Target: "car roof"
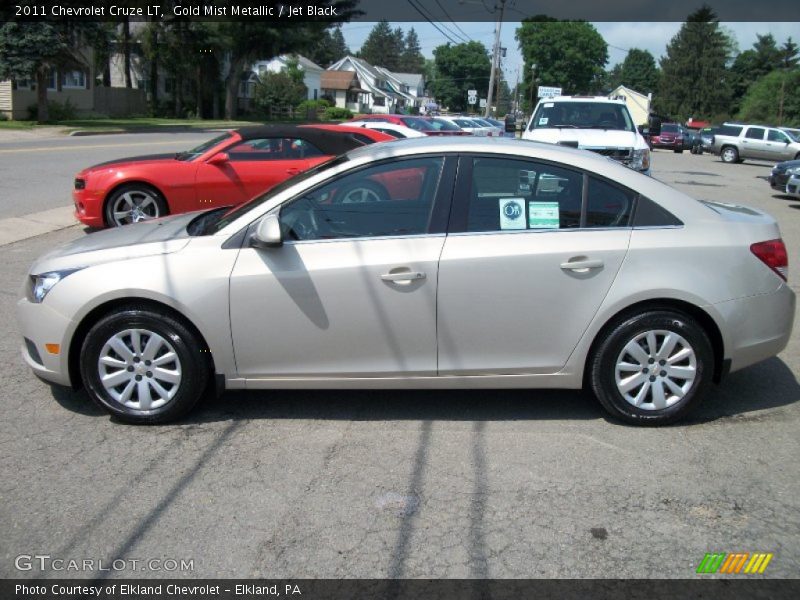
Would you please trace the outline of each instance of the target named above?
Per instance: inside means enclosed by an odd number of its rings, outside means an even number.
[[[268,137],[285,137],[303,139],[316,147],[323,153],[329,155],[339,155],[364,145],[364,142],[355,138],[352,131],[330,129],[313,125],[267,125],[245,127],[235,130],[243,140],[258,139]]]
[[[550,102],[554,101],[561,102],[591,102],[615,104],[619,104],[623,105],[626,103],[623,100],[613,99],[603,96],[555,96],[557,97],[545,98],[541,98],[538,102]]]

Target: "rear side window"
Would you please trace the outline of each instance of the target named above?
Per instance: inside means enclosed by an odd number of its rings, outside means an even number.
[[[683,224],[678,218],[655,202],[644,196],[640,195],[638,199],[633,224],[634,227],[655,227],[678,226]]]
[[[629,225],[636,195],[633,191],[594,177],[589,177],[586,217],[585,227],[591,228],[604,227],[625,227]]]
[[[746,131],[745,137],[749,139],[762,140],[764,139],[765,129],[763,128],[757,128],[751,127]]]
[[[743,128],[742,126],[726,125],[722,125],[717,133],[721,135],[736,137],[740,136],[742,132]]]

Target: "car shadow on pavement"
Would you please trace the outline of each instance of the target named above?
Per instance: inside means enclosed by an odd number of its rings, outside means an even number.
[[[194,424],[225,421],[278,419],[379,421],[384,420],[502,421],[523,420],[595,420],[599,418],[614,422],[601,408],[588,390],[520,390],[488,389],[484,390],[274,390],[228,391],[218,397],[206,397],[180,424]],[[677,425],[704,423],[727,418],[748,418],[748,413],[784,407],[800,401],[800,385],[791,369],[780,359],[772,358],[742,371],[731,374],[719,385],[712,386],[707,397],[688,418],[681,421]],[[66,410],[88,416],[107,416],[83,392],[52,386],[52,396]]]

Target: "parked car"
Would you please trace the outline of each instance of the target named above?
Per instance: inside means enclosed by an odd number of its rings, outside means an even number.
[[[456,135],[460,136],[471,135],[471,133],[462,129],[448,120],[438,117],[433,117],[429,119],[433,126],[440,131],[445,132],[449,132],[450,135]]]
[[[490,128],[480,124],[469,118],[461,116],[440,116],[436,118],[448,122],[473,136],[488,137],[490,130]]]
[[[800,174],[800,160],[792,160],[778,163],[774,166],[770,174],[769,182],[772,189],[782,192],[786,192],[786,188],[789,178],[793,175]]]
[[[702,139],[701,131],[682,127],[684,135],[684,149],[688,150],[693,154],[703,154]]]
[[[113,160],[84,169],[75,176],[73,194],[76,219],[92,228],[114,227],[159,217],[207,208],[240,204],[290,177],[334,156],[363,145],[395,139],[381,132],[330,125],[310,125],[306,126],[277,126],[247,127],[224,133],[186,152],[142,156]]]
[[[426,134],[422,132],[403,125],[379,121],[367,121],[351,121],[347,122],[347,126],[358,127],[362,127],[383,133],[398,139],[421,137],[426,137]]]
[[[780,127],[779,129],[787,133],[796,141],[800,141],[800,128]]]
[[[391,114],[370,114],[357,116],[353,121],[361,121],[395,123],[393,124],[402,125],[421,132],[428,136],[459,135],[458,133],[437,128],[433,122],[431,117],[427,117]]]
[[[787,182],[785,192],[789,195],[800,199],[800,173],[795,172],[791,174]]]
[[[778,354],[790,340],[796,296],[787,283],[787,254],[776,222],[763,212],[731,204],[702,202],[597,154],[553,145],[460,137],[405,140],[357,149],[312,168],[239,207],[172,216],[78,238],[40,257],[30,269],[17,309],[24,361],[40,377],[58,385],[84,386],[93,401],[123,422],[166,423],[188,412],[210,385],[231,389],[322,388],[579,388],[586,382],[610,415],[634,424],[664,424],[685,416],[724,375]]]
[[[624,101],[605,97],[577,96],[561,96],[552,98],[545,98],[539,101],[525,131],[521,134],[523,139],[576,147],[593,151],[618,161],[635,170],[650,174],[651,151],[646,140],[637,128]],[[661,122],[656,117],[650,117],[648,125],[648,135],[659,135]]]
[[[800,159],[800,142],[796,141],[787,133],[777,128],[757,125],[729,124],[725,123],[714,136],[713,152],[721,157],[722,161],[728,163],[734,163],[741,162],[746,159],[758,159],[776,161],[782,161],[794,159]]]
[[[677,153],[682,153],[685,148],[685,131],[679,124],[673,123],[663,123],[661,127],[661,131],[659,135],[654,135],[650,137],[650,142],[651,148],[656,149],[660,148],[665,149],[670,149]]]
[[[719,127],[707,127],[700,130],[701,143],[701,147],[704,152],[712,152],[714,144],[714,135],[719,131]]]
[[[500,122],[494,123],[488,119],[484,118],[477,118],[473,117],[470,119],[489,129],[490,130],[488,134],[489,136],[498,137],[503,137],[504,131],[504,127]]]

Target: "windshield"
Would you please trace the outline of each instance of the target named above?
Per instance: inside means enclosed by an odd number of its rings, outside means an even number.
[[[442,131],[461,131],[461,129],[456,125],[446,120],[434,118],[432,120],[432,124],[437,130]]]
[[[187,230],[190,235],[213,235],[252,209],[270,200],[287,189],[319,173],[341,164],[349,160],[346,155],[340,155],[286,180],[269,189],[265,193],[227,211],[215,209],[201,215],[189,224]],[[197,224],[197,220],[202,220],[201,225]]]
[[[408,127],[414,129],[418,131],[432,131],[436,129],[428,120],[421,118],[409,117],[401,118],[402,123]]]
[[[629,131],[635,131],[630,115],[625,105],[607,102],[588,102],[543,102],[538,105],[530,126],[530,130],[537,129],[564,128],[587,129],[607,129]]]
[[[203,154],[213,147],[219,144],[232,136],[230,132],[226,132],[190,150],[176,154],[176,160],[187,161],[192,160]]]

